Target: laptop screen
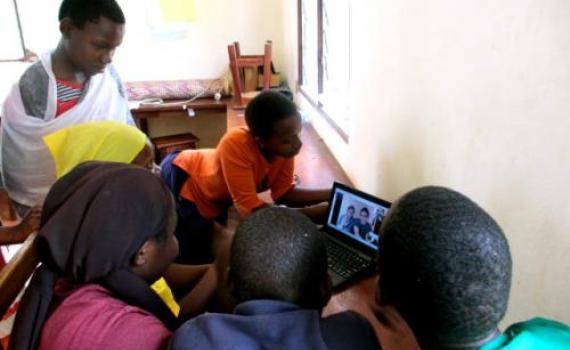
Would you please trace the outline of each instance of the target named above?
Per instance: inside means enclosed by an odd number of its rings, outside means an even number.
[[[378,249],[380,224],[390,208],[390,203],[337,183],[334,184],[331,203],[328,215],[326,226],[353,240],[357,241],[376,251]]]

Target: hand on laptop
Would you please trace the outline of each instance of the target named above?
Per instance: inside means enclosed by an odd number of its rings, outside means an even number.
[[[302,212],[310,218],[315,224],[322,225],[326,222],[326,218],[329,205],[329,202],[323,202],[318,204],[307,207],[302,209]]]

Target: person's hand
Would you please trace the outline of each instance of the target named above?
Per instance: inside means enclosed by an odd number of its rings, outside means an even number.
[[[159,177],[161,177],[161,172],[162,170],[160,166],[154,162],[152,162],[152,164],[149,169],[153,175],[155,175]]]
[[[212,269],[215,269],[217,286],[216,295],[219,310],[223,312],[231,312],[234,306],[233,300],[227,282],[227,274],[229,267],[230,253],[233,237],[233,233],[223,226],[215,223],[214,230],[214,259]]]
[[[24,239],[32,233],[38,231],[40,226],[41,215],[42,209],[40,206],[34,206],[28,211],[21,221],[17,226],[20,233],[24,238]]]
[[[318,204],[317,204],[310,207],[311,211],[311,218],[313,222],[320,225],[324,225],[326,221],[327,211],[328,213],[329,203],[327,202],[323,202]]]
[[[377,304],[372,306],[372,310],[376,318],[372,324],[378,339],[381,343],[383,349],[396,349],[417,350],[421,349],[410,327],[399,313],[396,308],[390,305],[379,305]],[[381,325],[377,326],[376,322],[377,322]]]
[[[225,275],[227,269],[229,265],[229,258],[231,243],[233,238],[233,234],[225,227],[215,222],[214,223],[214,240],[213,244],[214,254],[214,258],[213,267],[215,268],[219,283],[224,281]]]

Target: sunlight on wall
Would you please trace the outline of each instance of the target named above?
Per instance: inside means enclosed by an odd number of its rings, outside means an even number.
[[[570,21],[570,3],[564,0],[480,1],[471,3],[444,0],[428,3],[412,1],[385,2],[371,1],[353,2],[351,36],[351,94],[349,98],[353,112],[348,144],[339,154],[339,160],[358,187],[392,200],[414,187],[429,184],[445,185],[464,192],[492,214],[504,228],[509,240],[514,260],[513,286],[509,309],[505,324],[539,315],[570,322],[570,280],[566,276],[570,270],[570,212],[568,179],[570,175],[570,132]],[[296,33],[287,36],[288,51],[296,49]],[[323,136],[333,151],[341,146],[325,132]]]

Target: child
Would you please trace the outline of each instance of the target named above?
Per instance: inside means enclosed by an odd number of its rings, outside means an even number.
[[[158,175],[160,170],[154,162],[154,146],[144,133],[137,128],[129,125],[112,121],[96,121],[72,126],[57,131],[43,137],[44,142],[48,149],[53,160],[53,170],[56,178],[60,178],[82,163],[88,161],[103,161],[129,163],[143,167]]]
[[[36,243],[42,265],[35,273],[25,293],[17,315],[10,343],[10,349],[164,349],[177,323],[176,318],[158,296],[151,290],[150,285],[165,273],[178,251],[174,230],[176,217],[172,196],[160,179],[140,167],[117,163],[89,162],[78,166],[56,183],[46,198],[41,228]]]
[[[247,107],[245,114],[247,128],[237,128],[229,131],[222,139],[216,149],[204,150],[190,150],[168,155],[161,164],[163,178],[177,198],[177,207],[179,218],[177,234],[180,244],[179,262],[192,263],[186,256],[196,256],[200,254],[207,260],[211,244],[213,219],[217,219],[223,222],[229,206],[233,204],[243,219],[256,210],[270,205],[257,197],[258,193],[270,190],[272,199],[278,204],[301,207],[327,201],[330,195],[330,189],[309,190],[294,187],[294,157],[300,152],[302,145],[300,138],[302,123],[299,113],[294,103],[278,92],[266,91],[254,98]],[[322,219],[326,212],[326,206],[318,205],[299,209],[303,213],[316,220]]]
[[[41,204],[54,179],[44,173],[48,169],[50,160],[42,140],[43,136],[73,125],[96,120],[113,120],[121,123],[134,124],[128,105],[125,91],[116,71],[110,64],[115,51],[123,39],[125,18],[118,4],[113,0],[63,0],[59,10],[59,23],[61,39],[55,50],[42,56],[41,60],[28,68],[6,98],[2,114],[2,171],[6,188],[20,214],[30,206]]]
[[[154,161],[154,147],[145,134],[135,127],[128,125],[111,121],[97,121],[72,126],[58,131],[43,138],[54,160],[56,173],[58,178],[62,177],[84,162],[91,161],[104,161],[122,163],[129,163],[147,169],[156,175],[160,172]],[[197,275],[189,276],[190,273],[202,270],[203,280],[200,285],[204,296],[210,296],[215,283],[210,283],[214,278],[213,266],[204,266],[200,269],[196,266],[182,266],[173,264],[167,271],[165,275],[175,291],[180,289],[179,296],[185,295],[188,290],[184,281],[199,279]],[[193,295],[186,296],[182,303],[182,308],[175,302],[169,287],[162,277],[152,286],[174,312],[182,318],[186,318],[201,310],[202,306]],[[188,298],[195,298],[189,303]]]
[[[171,350],[198,349],[291,349],[297,350],[310,349],[378,349],[378,342],[371,327],[367,321],[354,312],[346,312],[323,318],[319,314],[331,297],[331,286],[327,271],[327,255],[324,241],[316,226],[305,216],[291,209],[273,207],[258,210],[238,226],[231,249],[229,267],[227,275],[229,289],[237,305],[233,314],[205,314],[187,322],[174,334],[171,345]]]
[[[382,245],[380,250],[378,298],[379,304],[394,306],[412,329],[422,349],[481,349],[488,350],[503,349],[507,350],[524,349],[570,349],[570,327],[557,322],[539,318],[513,325],[502,333],[497,329],[506,312],[511,284],[512,262],[508,242],[502,230],[492,217],[475,203],[460,193],[441,187],[424,187],[409,192],[397,201],[386,216],[381,227]]]
[[[88,162],[80,165],[56,182],[46,199],[40,232],[36,240],[38,257],[42,263],[33,276],[18,310],[9,349],[143,349],[156,350],[165,348],[173,330],[179,325],[180,319],[188,316],[184,309],[189,308],[196,312],[213,296],[213,291],[201,281],[203,276],[209,273],[209,267],[184,266],[171,264],[178,252],[178,247],[174,232],[176,219],[175,204],[170,192],[158,177],[138,166],[106,162]],[[171,308],[150,287],[161,275],[179,291],[186,294],[181,300],[180,316],[176,319]]]

